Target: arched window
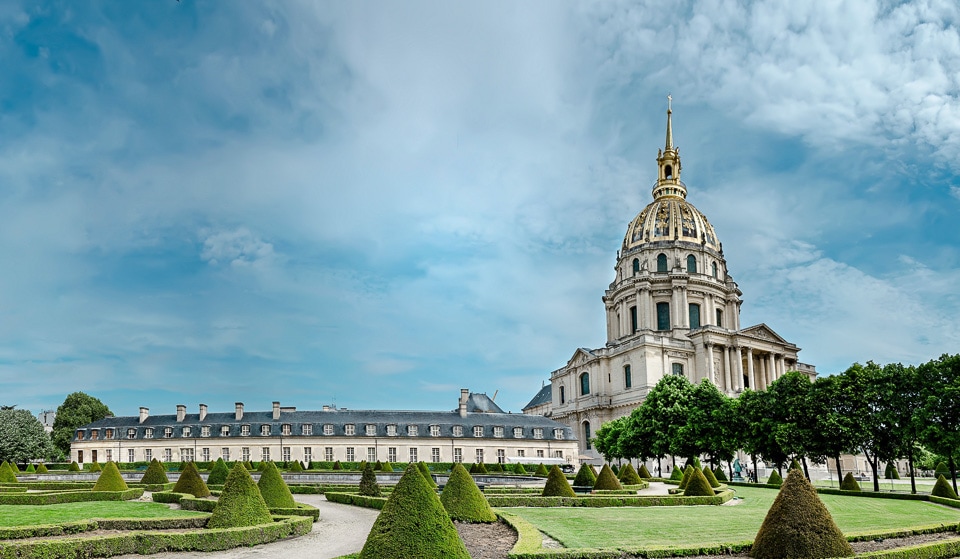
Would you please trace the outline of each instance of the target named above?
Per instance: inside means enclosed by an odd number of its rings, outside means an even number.
[[[559,390],[560,404],[564,404],[565,402],[565,387],[560,385]]]
[[[669,303],[665,302],[658,302],[656,306],[657,312],[657,330],[670,330],[670,312]]]
[[[628,365],[624,365],[624,380],[625,388],[630,389],[632,386],[632,376],[631,365],[627,364]]]
[[[583,424],[584,440],[586,445],[586,449],[592,448],[591,433],[590,424],[587,420]]]
[[[581,374],[580,379],[580,383],[581,395],[589,395],[590,391],[589,373],[585,373]]]
[[[712,262],[712,275],[714,279],[718,278],[718,267],[716,262]]]
[[[632,262],[632,270],[634,275],[637,275],[640,271],[640,264],[639,259],[635,258]]]
[[[701,327],[700,306],[699,304],[691,303],[689,306],[689,319],[690,329],[697,329]]]
[[[673,173],[672,172],[672,166],[670,165],[666,165],[665,168],[664,175],[665,173],[665,178],[672,178]]]
[[[691,254],[687,258],[687,273],[697,273],[697,264],[695,256]]]
[[[657,272],[668,272],[667,265],[667,258],[665,254],[662,253],[657,256]]]

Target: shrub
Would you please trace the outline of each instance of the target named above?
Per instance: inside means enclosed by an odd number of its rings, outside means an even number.
[[[254,469],[253,464],[249,461],[244,461],[243,464],[244,468],[249,471],[253,471]]]
[[[682,473],[681,469],[674,467],[672,471],[671,475],[669,479],[672,481],[682,481],[683,474]]]
[[[948,466],[945,462],[942,461],[937,464],[935,471],[935,475],[938,476],[942,475],[948,478],[951,476],[950,468]]]
[[[715,479],[719,482],[727,482],[728,480],[723,470],[719,465],[715,470],[714,472],[715,476]]]
[[[888,462],[886,467],[885,474],[885,479],[900,479],[898,471],[892,462]]]
[[[230,470],[222,458],[219,458],[214,465],[208,477],[207,481],[208,485],[221,485],[225,483],[226,479],[229,474]]]
[[[522,463],[518,463],[514,465],[514,473],[521,475],[523,475],[527,474],[527,472],[525,468]]]
[[[775,559],[801,557],[812,559],[853,556],[854,552],[818,496],[815,489],[800,471],[791,469],[774,502],[768,511],[749,554],[756,559]]]
[[[770,475],[767,481],[767,484],[772,485],[780,486],[783,482],[783,480],[779,473],[775,470],[773,470]]]
[[[627,463],[621,470],[619,476],[618,475],[621,484],[630,485],[636,485],[642,483],[642,479],[630,463]]]
[[[31,463],[29,463],[25,469],[25,473],[34,473],[37,471],[36,470],[35,466]]]
[[[490,471],[498,473],[502,473],[504,471],[502,465],[498,462],[499,463],[494,463],[492,467],[491,466]]]
[[[615,464],[612,464],[611,468],[612,472],[616,475],[618,475],[619,471],[619,465]]]
[[[548,474],[546,483],[541,494],[542,497],[575,497],[576,495],[562,472],[558,466],[554,465]],[[609,477],[616,481],[611,472]]]
[[[543,463],[540,463],[535,470],[534,473],[535,476],[546,477],[549,475],[549,471]]]
[[[175,493],[189,494],[199,498],[210,496],[210,492],[206,484],[200,475],[196,465],[192,462],[188,462],[181,473],[177,482],[172,490]]]
[[[488,473],[483,463],[473,463],[469,471],[470,474],[484,474]]]
[[[156,459],[152,459],[139,483],[148,484],[165,484],[169,482],[166,472],[162,464]]]
[[[268,508],[296,508],[296,503],[293,498],[288,486],[283,479],[278,467],[273,462],[267,462],[257,484],[257,486]]]
[[[587,464],[582,464],[574,480],[573,485],[578,486],[587,486],[592,487],[596,481],[596,476],[591,467]]]
[[[376,471],[382,471],[382,467],[383,465],[381,461],[379,460],[378,459],[373,467],[373,469]]]
[[[417,463],[417,467],[418,469],[424,477],[428,484],[432,488],[436,488],[437,485],[431,474],[431,473],[428,467],[423,461]],[[457,466],[455,464],[454,468]]]
[[[645,464],[641,463],[640,468],[637,473],[641,479],[650,479],[653,477],[650,473],[648,469],[646,468]]]
[[[716,478],[712,470],[709,469],[709,467],[705,466],[702,472],[705,478],[709,484],[712,488],[716,488],[720,486],[719,482]]]
[[[436,493],[427,483],[417,467],[412,464],[407,469],[383,507],[373,526],[359,555],[359,559],[405,559],[414,557],[433,558],[470,559],[470,556]]]
[[[37,473],[48,473],[48,470],[44,463],[40,463],[39,465],[38,463],[37,470],[36,468]]]
[[[357,470],[362,472],[365,468],[367,464],[366,460],[362,460],[357,466]]]
[[[338,460],[334,462],[332,469],[335,470],[342,470],[343,468],[339,460]]]
[[[226,480],[220,496],[207,524],[207,528],[224,528],[248,526],[263,524],[272,524],[272,517],[266,504],[261,494],[245,466],[236,465],[231,470]]]
[[[296,472],[300,472],[304,471],[304,469],[302,465],[299,460],[296,460],[292,461],[289,468],[288,467],[288,471],[296,473]]]
[[[477,486],[472,477],[461,464],[456,464],[440,496],[441,503],[452,520],[475,523],[487,523],[496,522],[497,518],[486,499]]]
[[[185,470],[186,466],[186,462],[182,461],[180,461],[178,465],[177,470],[178,472],[182,472]]]
[[[861,491],[860,485],[857,481],[853,476],[851,472],[847,472],[842,481],[840,485],[840,490],[853,491]]]
[[[617,479],[609,465],[605,464],[604,465],[599,474],[593,488],[595,490],[622,490],[622,486]]]
[[[90,467],[89,470],[91,472],[100,472],[102,471],[102,467],[100,466],[99,462],[93,462]]]
[[[701,497],[714,496],[715,493],[707,478],[701,470],[691,466],[691,472],[683,493],[684,497]]]
[[[5,461],[0,462],[0,483],[16,483],[18,482],[16,474],[9,464]]]
[[[957,495],[944,475],[939,475],[930,495],[951,499],[958,499]]]
[[[68,469],[69,472],[80,472],[81,470],[79,466],[76,461],[72,461]]]
[[[368,464],[363,471],[362,474],[359,486],[359,495],[373,497],[380,497],[382,496],[380,488],[378,484],[377,479],[372,467]]]
[[[393,472],[393,468],[392,464],[388,461],[382,463],[379,469],[384,472]]]
[[[125,491],[129,489],[122,477],[115,463],[109,460],[103,468],[102,472],[91,491]]]
[[[683,475],[678,488],[684,490],[691,479],[692,474],[695,469],[692,465],[688,465],[684,470]]]
[[[788,470],[796,469],[798,470],[802,470],[801,466],[797,460],[793,459],[790,464]]]
[[[271,463],[272,462],[266,461],[262,461],[260,462],[259,462],[256,468],[256,472],[262,473],[266,471]]]

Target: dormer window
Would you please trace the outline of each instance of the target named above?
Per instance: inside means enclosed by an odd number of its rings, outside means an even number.
[[[386,432],[387,436],[396,436],[397,434],[397,426],[393,424],[391,424],[386,426]]]
[[[223,437],[228,437],[230,434],[230,427],[227,425],[222,425],[220,431],[220,435]]]
[[[166,427],[164,428],[164,432],[163,434],[164,438],[172,438],[173,436],[173,431],[172,427]]]
[[[187,426],[182,428],[182,437],[190,437],[191,435],[191,428]]]
[[[84,431],[80,430],[78,430],[76,436],[77,440],[83,440],[84,438]]]
[[[105,432],[105,439],[113,439],[114,435],[114,430],[112,429],[106,429]]]
[[[146,439],[152,439],[154,436],[154,429],[152,428],[145,428],[144,437]]]
[[[419,436],[418,435],[418,426],[416,425],[408,425],[407,428],[407,435],[413,437]]]
[[[483,426],[474,426],[473,429],[473,436],[476,437],[483,437],[484,435],[484,430]]]
[[[248,424],[246,425],[242,425],[241,428],[241,436],[249,436],[251,431],[250,425]]]
[[[291,425],[289,424],[282,424],[281,429],[281,431],[282,435],[286,436],[291,435],[292,431]]]
[[[312,436],[313,433],[312,424],[303,424],[301,427],[301,434],[307,436]]]
[[[459,425],[455,425],[454,427],[453,425],[452,432],[454,437],[462,437],[463,435],[463,427]]]
[[[127,438],[130,439],[135,439],[136,437],[136,429],[134,428],[129,428],[127,431]]]
[[[563,440],[564,438],[564,434],[563,429],[554,429],[554,439],[559,440]]]
[[[367,436],[376,436],[377,432],[376,425],[374,424],[366,424],[365,427],[365,432]]]
[[[439,425],[430,425],[430,435],[433,437],[439,437],[441,434],[441,429]]]
[[[351,436],[355,435],[355,425],[353,424],[348,424],[344,426],[345,435]]]
[[[91,430],[90,437],[91,440],[97,440],[99,437],[99,431],[95,429]]]
[[[521,427],[514,427],[513,430],[513,437],[516,438],[523,438],[523,428]]]
[[[261,430],[260,428],[261,436],[269,436],[271,432],[271,430],[270,425],[261,425]]]

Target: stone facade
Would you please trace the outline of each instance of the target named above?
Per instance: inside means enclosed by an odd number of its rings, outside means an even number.
[[[707,217],[686,200],[687,186],[680,180],[681,164],[679,149],[673,145],[672,110],[668,108],[665,147],[657,154],[658,176],[652,190],[653,201],[630,222],[615,265],[615,278],[602,296],[606,311],[607,343],[599,349],[578,348],[567,363],[550,374],[550,402],[546,403],[542,390],[524,409],[524,413],[544,415],[570,426],[577,434],[582,457],[599,458],[588,441],[603,423],[630,414],[664,375],[685,375],[693,384],[707,379],[728,395],[736,395],[748,388],[762,390],[789,370],[797,370],[815,378],[815,368],[798,360],[800,348],[782,338],[764,323],[742,329],[740,322],[741,292],[727,268],[722,245]]]

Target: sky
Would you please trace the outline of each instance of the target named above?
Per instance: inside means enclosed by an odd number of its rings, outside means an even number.
[[[713,223],[743,297],[741,325],[765,323],[802,349],[800,359],[828,375],[865,361],[916,363],[960,350],[960,226],[960,9],[955,1],[874,1],[392,2],[154,0],[150,1],[8,1],[0,5],[0,403],[33,410],[54,409],[74,390],[100,397],[116,415],[175,413],[176,404],[231,412],[234,401],[266,411],[273,401],[307,410],[329,404],[358,409],[455,409],[460,387],[494,395],[503,409],[518,412],[578,347],[603,347],[606,339],[603,297],[628,223],[650,202],[669,93],[688,197]]]

